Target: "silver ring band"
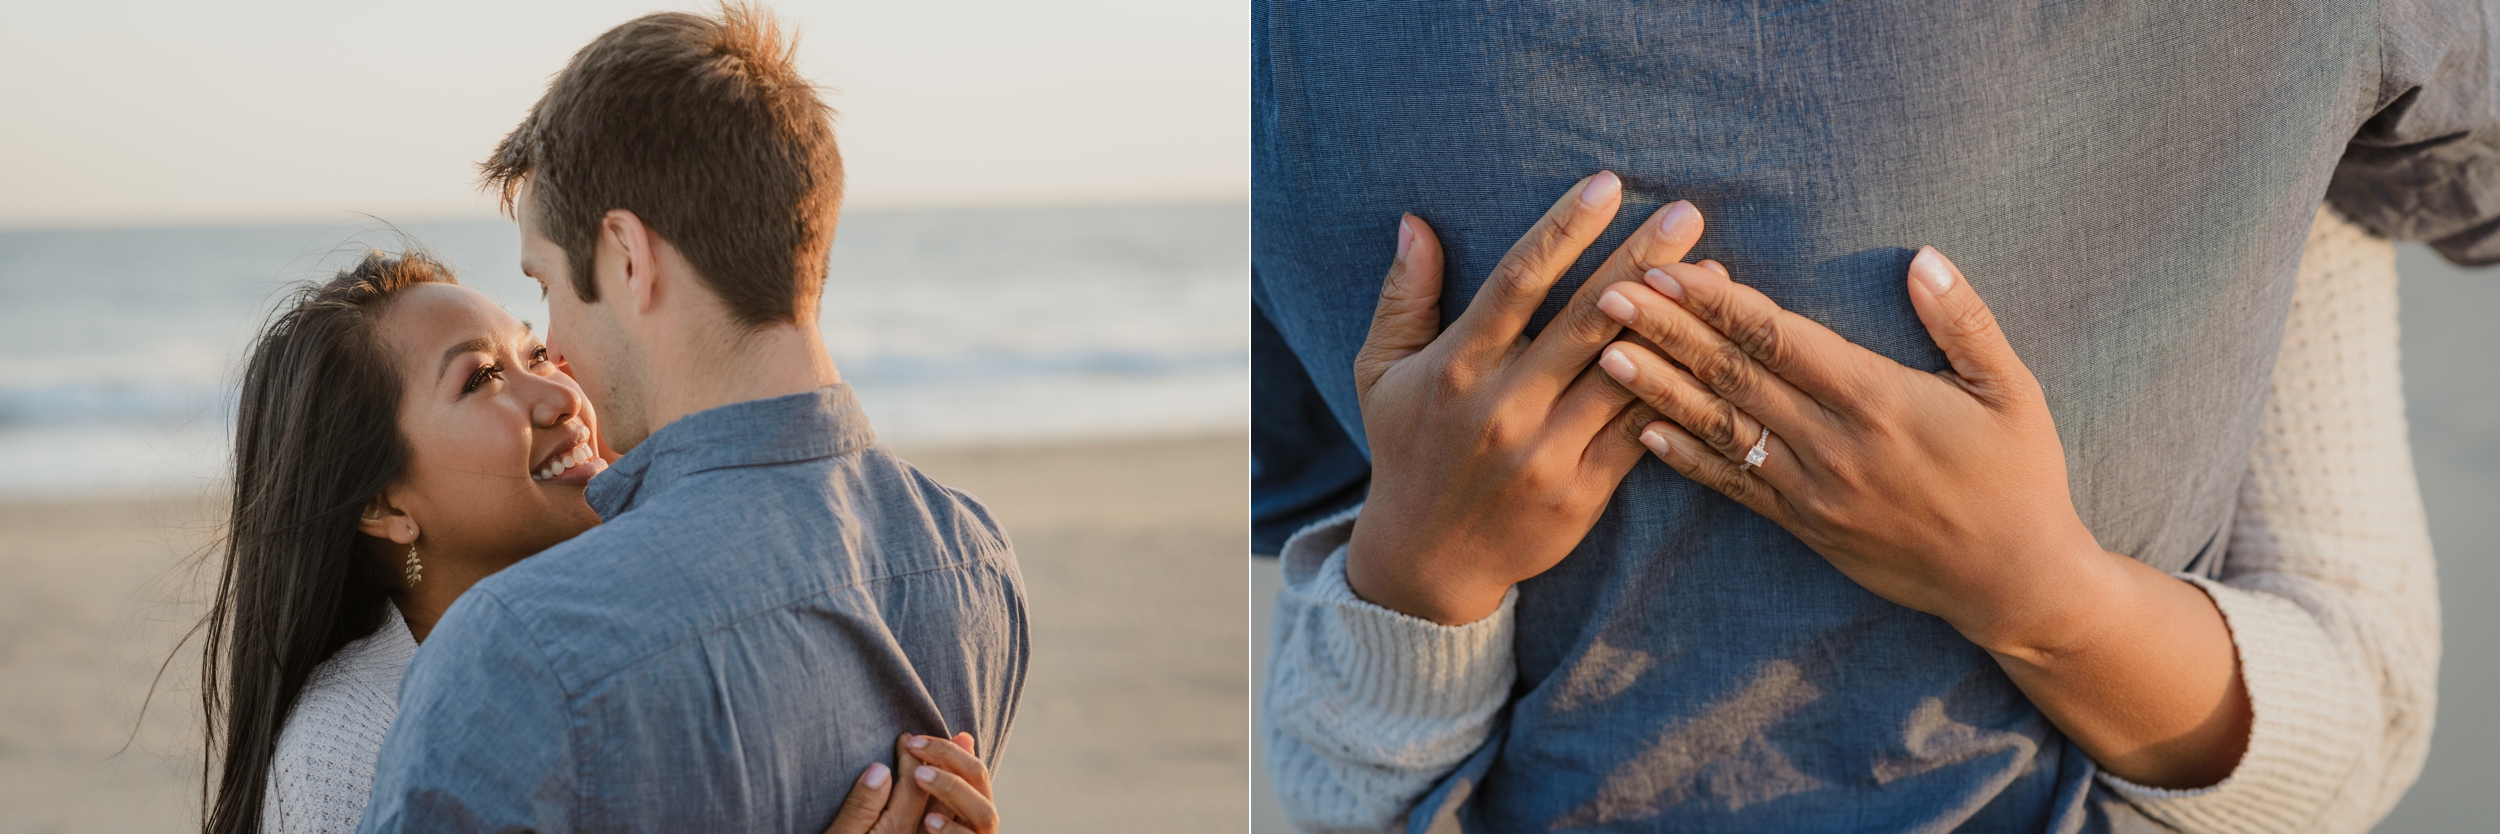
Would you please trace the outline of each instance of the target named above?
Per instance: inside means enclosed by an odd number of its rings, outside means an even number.
[[[1767,442],[1771,434],[1767,424],[1763,427],[1760,435],[1747,454],[1745,460],[1739,467],[1740,471],[1744,471],[1757,468],[1767,460]]]

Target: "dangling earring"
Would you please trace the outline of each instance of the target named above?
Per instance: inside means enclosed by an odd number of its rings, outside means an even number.
[[[419,560],[417,548],[413,542],[405,563],[405,573],[407,583],[411,588],[422,581],[422,566]]]

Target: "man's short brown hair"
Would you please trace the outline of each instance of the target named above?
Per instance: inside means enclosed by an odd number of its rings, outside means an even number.
[[[499,190],[507,214],[524,179],[532,189],[533,221],[566,253],[575,292],[585,303],[599,300],[591,263],[603,216],[612,209],[626,209],[684,254],[740,325],[751,328],[781,323],[811,324],[823,282],[841,201],[842,167],[827,108],[793,63],[794,47],[768,13],[742,4],[729,4],[715,17],[670,12],[646,15],[611,29],[575,54],[524,119],[481,166],[487,187]]]

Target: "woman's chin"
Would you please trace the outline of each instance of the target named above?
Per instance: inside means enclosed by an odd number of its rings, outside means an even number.
[[[557,486],[578,489],[584,488],[591,479],[608,467],[607,462],[594,455],[551,478],[537,482],[546,486]]]

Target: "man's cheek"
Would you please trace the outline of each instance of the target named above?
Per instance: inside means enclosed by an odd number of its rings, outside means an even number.
[[[548,307],[548,329],[545,335],[545,343],[550,353],[555,354],[559,360],[569,365],[576,365],[579,361],[570,337],[575,332],[574,315],[561,301],[550,299]]]

